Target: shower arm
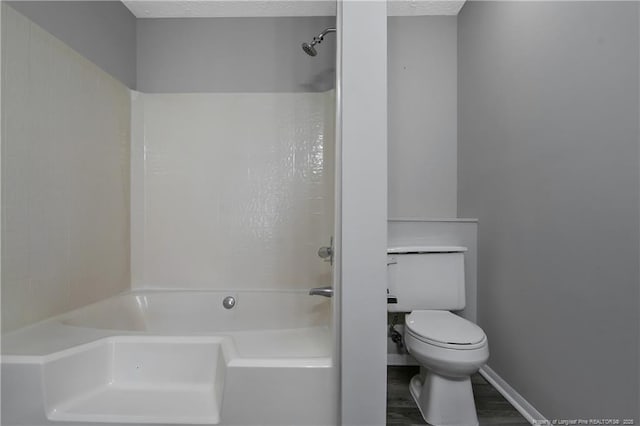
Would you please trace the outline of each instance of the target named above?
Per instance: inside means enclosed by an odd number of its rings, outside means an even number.
[[[327,28],[319,34],[316,38],[317,38],[319,42],[323,41],[324,37],[328,34],[331,33],[336,32],[336,28]]]
[[[313,37],[312,41],[309,43],[302,43],[302,48],[304,52],[310,56],[314,57],[318,54],[314,47],[316,45],[322,43],[326,35],[330,33],[336,32],[336,28],[331,27],[325,29],[319,34]]]

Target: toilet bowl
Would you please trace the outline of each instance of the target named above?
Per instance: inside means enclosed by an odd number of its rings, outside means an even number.
[[[421,364],[421,374],[414,376],[410,383],[410,391],[424,418],[431,425],[445,425],[476,426],[478,422],[472,390],[470,375],[478,371],[487,360],[489,355],[487,338],[480,327],[448,311],[426,310],[414,311],[407,315],[404,338],[408,352]]]

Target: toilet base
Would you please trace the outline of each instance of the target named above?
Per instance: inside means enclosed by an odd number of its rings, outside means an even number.
[[[478,421],[470,377],[462,378],[449,378],[427,371],[423,379],[419,374],[412,378],[410,384],[410,391],[425,421],[429,424],[435,426],[478,426]]]

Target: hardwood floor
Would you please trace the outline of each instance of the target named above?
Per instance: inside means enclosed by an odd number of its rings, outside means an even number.
[[[411,377],[419,372],[419,367],[410,366],[388,367],[387,392],[387,425],[426,425],[409,391],[408,385]],[[473,391],[480,424],[482,426],[498,425],[503,426],[523,426],[529,424],[523,416],[496,390],[479,374],[475,374],[472,378]]]

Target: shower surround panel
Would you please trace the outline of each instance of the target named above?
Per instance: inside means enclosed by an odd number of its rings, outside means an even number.
[[[334,95],[333,91],[324,93],[138,94],[133,95],[132,214],[133,288],[249,289],[302,290],[331,283],[331,268],[315,255],[318,247],[328,244],[333,226],[333,173]]]
[[[129,90],[119,82],[3,2],[2,43],[2,131],[2,331],[13,330],[116,294],[129,288],[129,194],[130,100]]]

